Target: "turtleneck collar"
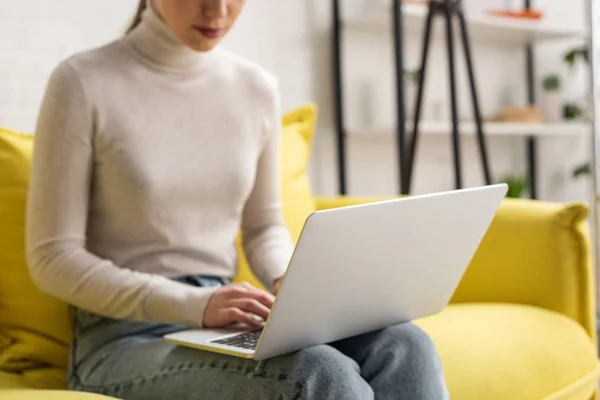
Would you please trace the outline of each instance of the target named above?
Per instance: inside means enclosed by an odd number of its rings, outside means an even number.
[[[130,44],[144,57],[153,63],[163,68],[179,70],[194,70],[205,64],[209,60],[214,57],[215,51],[205,52],[196,51],[183,44],[172,32],[156,11],[152,5],[152,1],[147,0],[148,5],[143,13],[141,23],[122,40]]]

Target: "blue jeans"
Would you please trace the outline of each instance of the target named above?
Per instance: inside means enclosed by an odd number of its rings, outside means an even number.
[[[77,309],[75,313],[75,334],[72,346],[69,388],[73,390],[93,392],[124,399],[242,399],[246,400],[289,399],[317,400],[420,399],[434,400],[448,398],[441,364],[434,345],[427,335],[410,322],[326,345],[315,346],[301,351],[260,362],[182,347],[167,343],[161,337],[166,334],[187,329],[189,327],[152,323],[143,323],[108,319]],[[179,280],[188,284],[202,286],[224,285],[228,283],[218,278],[200,277],[186,277]]]

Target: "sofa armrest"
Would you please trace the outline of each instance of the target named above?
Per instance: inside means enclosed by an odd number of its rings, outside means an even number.
[[[588,208],[582,204],[559,204],[527,200],[508,199],[503,202],[451,302],[500,302],[532,305],[555,311],[568,316],[581,324],[595,340],[595,289],[589,231],[587,222]],[[317,209],[323,209],[360,204],[384,199],[380,198],[359,198],[341,197],[317,199]]]
[[[491,301],[527,304],[541,307],[564,314],[578,322],[595,338],[595,287],[589,228],[587,223],[588,209],[584,204],[560,204],[526,200],[504,200],[454,297],[453,302]]]

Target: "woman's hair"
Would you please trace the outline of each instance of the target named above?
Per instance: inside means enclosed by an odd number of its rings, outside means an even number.
[[[147,0],[140,0],[137,10],[137,11],[131,23],[126,32],[127,33],[128,33],[135,29],[140,23],[142,19],[143,12],[144,12],[147,6]]]

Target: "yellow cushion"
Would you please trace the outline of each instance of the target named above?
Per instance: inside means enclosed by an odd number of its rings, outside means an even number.
[[[61,368],[40,368],[38,369],[24,370],[18,373],[0,372],[0,390],[11,389],[28,389],[51,390],[62,390],[66,388],[66,378],[65,371]]]
[[[1,391],[0,389],[0,397],[3,400],[93,400],[110,399],[107,397],[94,394],[78,392],[54,391],[23,390],[11,390]]]
[[[599,376],[599,369],[595,348],[590,337],[580,325],[563,315],[531,306],[480,303],[467,305],[452,305],[439,314],[416,322],[434,339],[443,362],[446,376],[452,399],[466,400],[549,399],[555,400],[590,399]]]
[[[7,389],[27,389],[32,387],[28,386],[20,374],[4,372],[0,371],[0,393]],[[0,398],[4,398],[4,396],[0,396]]]
[[[284,218],[295,242],[299,237],[305,221],[310,214],[315,211],[315,205],[307,172],[311,151],[311,144],[314,133],[317,115],[316,106],[308,105],[285,115],[283,119],[283,126],[281,144],[281,160],[280,165],[282,193],[282,199],[284,206]],[[247,281],[257,286],[262,287],[250,269],[238,239],[237,244],[239,259],[238,273],[235,281]]]
[[[29,276],[25,260],[24,249],[25,209],[33,141],[31,136],[6,130],[0,128],[0,195],[0,261],[0,335],[9,338],[11,344],[0,349],[0,369],[10,371],[34,368],[38,366],[54,366],[64,368],[67,363],[67,347],[70,337],[69,312],[65,304],[41,293],[34,286]]]
[[[71,336],[70,319],[67,305],[41,293],[34,286],[29,276],[24,255],[24,236],[26,197],[29,178],[33,140],[32,136],[0,128],[0,171],[11,171],[0,175],[0,235],[0,315],[0,369],[10,372],[35,371],[19,375],[7,374],[0,378],[0,388],[14,387],[15,382],[24,387],[64,388],[64,369],[67,365],[69,340]],[[315,210],[306,170],[310,156],[310,147],[316,119],[316,109],[312,104],[286,115],[283,120],[281,151],[282,194],[285,205],[284,216],[293,237],[297,239],[307,216]],[[247,280],[259,285],[249,268],[242,254],[240,262],[241,266],[238,280]],[[58,371],[48,367],[48,365],[58,367]],[[46,367],[41,370],[34,369],[41,366]]]

